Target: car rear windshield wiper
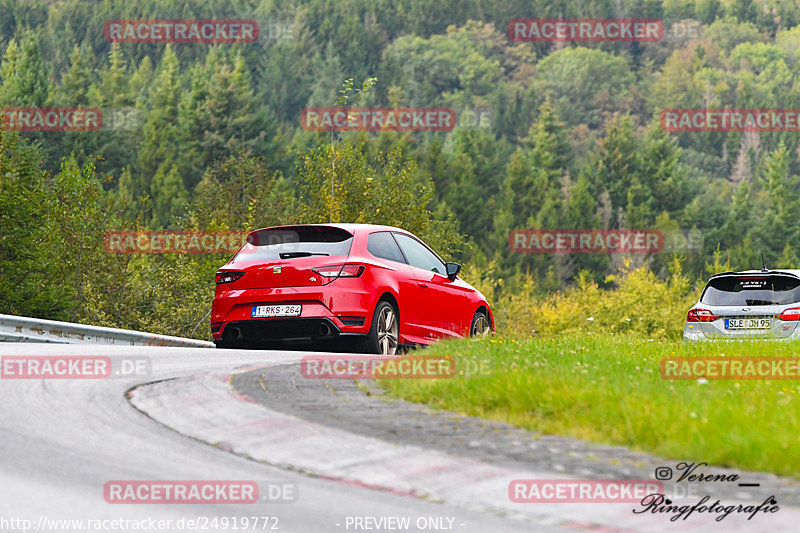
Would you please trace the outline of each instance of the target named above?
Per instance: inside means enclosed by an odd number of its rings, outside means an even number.
[[[281,259],[286,259],[300,257],[307,257],[316,255],[319,256],[328,256],[328,253],[323,253],[301,252],[283,252],[278,254]]]

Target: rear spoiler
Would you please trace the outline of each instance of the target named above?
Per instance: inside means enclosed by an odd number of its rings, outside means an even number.
[[[308,225],[293,225],[269,227],[257,229],[250,232],[247,238],[247,242],[257,246],[261,244],[278,244],[286,242],[297,242],[296,238],[287,238],[287,233],[295,231],[306,232],[327,230],[331,230],[349,235],[350,237],[355,236],[353,232],[347,229],[332,225],[318,224]]]
[[[798,275],[793,273],[784,271],[769,270],[767,271],[754,271],[750,272],[734,271],[729,271],[715,274],[709,279],[714,279],[719,277],[732,276],[744,276],[767,275],[781,275],[788,276],[800,279]]]

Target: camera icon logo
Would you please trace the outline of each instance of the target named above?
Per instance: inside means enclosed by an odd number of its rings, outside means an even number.
[[[657,467],[655,470],[655,476],[656,480],[663,481],[672,479],[673,473],[672,469],[669,467]]]

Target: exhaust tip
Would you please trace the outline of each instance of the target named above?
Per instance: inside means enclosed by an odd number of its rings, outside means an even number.
[[[330,335],[331,331],[330,327],[327,323],[323,322],[318,327],[318,335],[321,337],[325,337]]]
[[[232,327],[234,328],[230,328],[230,336],[235,340],[240,340],[244,337],[243,336],[241,329],[237,327]]]

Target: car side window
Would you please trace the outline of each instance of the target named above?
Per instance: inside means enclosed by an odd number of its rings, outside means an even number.
[[[406,262],[397,244],[389,232],[377,232],[369,235],[368,239],[367,248],[369,253],[376,257],[402,263]]]
[[[443,275],[446,275],[446,268],[443,262],[424,245],[417,240],[404,234],[398,233],[393,233],[396,239],[409,264],[416,267]]]

